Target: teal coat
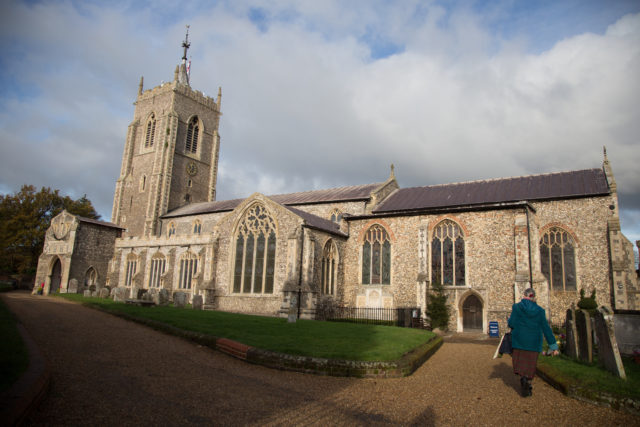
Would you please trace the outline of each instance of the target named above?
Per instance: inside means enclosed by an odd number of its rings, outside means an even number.
[[[549,350],[558,350],[558,345],[546,318],[545,311],[533,301],[524,298],[522,301],[512,306],[512,312],[507,324],[512,328],[512,348],[538,352],[542,352],[542,341],[543,335],[549,345]]]

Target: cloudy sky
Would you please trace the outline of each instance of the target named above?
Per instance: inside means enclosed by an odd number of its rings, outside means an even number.
[[[602,148],[605,144],[618,183],[623,231],[634,242],[640,235],[640,2],[607,0],[477,1],[241,0],[188,2],[166,1],[4,1],[0,8],[0,193],[16,192],[22,184],[53,187],[76,198],[86,193],[104,219],[110,220],[113,192],[141,75],[148,89],[170,79],[181,56],[186,23],[190,25],[191,86],[213,97],[222,86],[221,148],[218,199],[244,197],[255,191],[272,194],[384,181],[393,162],[399,183],[404,187],[602,167]]]

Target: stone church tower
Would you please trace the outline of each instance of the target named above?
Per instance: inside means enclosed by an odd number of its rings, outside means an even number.
[[[182,46],[184,50],[181,64],[176,67],[173,81],[145,91],[141,77],[135,107],[134,118],[128,128],[120,174],[116,184],[112,214],[112,222],[126,229],[125,236],[152,236],[160,234],[160,217],[168,211],[193,202],[215,201],[220,138],[218,132],[221,102],[221,89],[216,100],[190,88],[187,51],[190,46],[187,34]]]

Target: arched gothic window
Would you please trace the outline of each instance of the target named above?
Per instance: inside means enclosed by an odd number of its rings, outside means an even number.
[[[276,245],[275,223],[263,205],[257,204],[248,209],[243,220],[239,225],[236,239],[233,293],[241,293],[269,294],[273,293]]]
[[[97,272],[94,267],[90,267],[87,271],[85,275],[85,283],[84,283],[86,287],[89,287],[93,285],[96,285],[97,281]]]
[[[156,123],[155,115],[153,114],[152,114],[149,119],[147,123],[145,142],[144,147],[145,145],[145,148],[153,146],[154,142]]]
[[[127,256],[127,260],[125,278],[125,287],[132,287],[133,278],[137,270],[137,256],[132,253]]]
[[[175,223],[172,222],[168,225],[167,230],[167,237],[169,238],[176,234],[176,228]]]
[[[195,220],[197,221],[194,221],[193,230],[193,234],[195,234],[200,235],[201,233],[202,225],[200,221],[199,220]]]
[[[336,247],[332,240],[330,240],[325,244],[322,256],[321,275],[321,281],[322,293],[328,295],[335,295],[335,289],[337,273],[338,259],[338,255]]]
[[[434,227],[431,246],[432,270],[432,282],[442,284],[446,286],[465,286],[465,244],[463,234],[459,225],[454,222],[446,219]]]
[[[552,289],[558,291],[577,290],[575,259],[575,242],[572,236],[564,230],[558,227],[552,227],[544,233],[540,241],[540,248],[541,268]]]
[[[330,219],[333,223],[334,222],[338,224],[342,224],[341,223],[343,216],[342,212],[338,209],[336,208],[331,212]]]
[[[198,119],[195,115],[189,122],[188,125],[186,143],[185,147],[187,152],[193,153],[197,152],[198,139],[199,135],[199,126]]]
[[[166,258],[161,254],[159,253],[154,255],[151,261],[150,273],[149,280],[149,288],[156,288],[160,287],[160,277],[164,274],[166,265]]]
[[[182,256],[180,260],[179,277],[179,289],[191,289],[193,277],[197,274],[198,268],[198,258],[192,252],[187,252]]]
[[[362,253],[362,284],[390,284],[391,252],[391,246],[388,234],[382,226],[375,224],[367,231],[364,239]]]

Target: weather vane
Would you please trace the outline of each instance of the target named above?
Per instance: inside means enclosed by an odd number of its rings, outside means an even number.
[[[190,26],[191,25],[186,25],[186,35],[185,40],[182,45],[182,46],[184,49],[184,51],[182,59],[185,61],[187,60],[187,51],[190,46],[190,44],[188,40],[188,34]]]

